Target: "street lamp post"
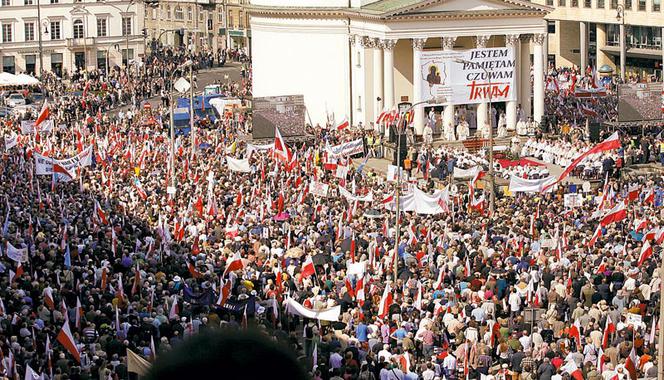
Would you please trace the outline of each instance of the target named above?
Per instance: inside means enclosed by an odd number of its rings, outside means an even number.
[[[394,282],[396,282],[398,275],[398,249],[400,241],[401,232],[400,223],[400,202],[401,180],[401,139],[402,129],[406,129],[401,127],[404,121],[404,116],[412,111],[416,107],[423,104],[433,104],[431,105],[446,103],[446,99],[439,97],[435,97],[430,99],[414,103],[403,113],[402,113],[397,122],[397,150],[396,154],[397,172],[396,188],[395,192],[396,214],[395,242],[394,249],[394,253],[395,257],[394,262]]]
[[[37,0],[37,4],[38,32],[38,36],[39,58],[39,63],[40,65],[39,76],[41,79],[44,68],[43,70],[43,57],[42,36],[41,21],[40,4],[40,0]]]
[[[626,51],[625,20],[625,8],[623,4],[617,4],[617,13],[616,18],[620,23],[619,37],[620,57],[620,72],[621,80],[624,84],[626,73]]]
[[[126,66],[128,70],[129,68],[129,38],[131,34],[133,28],[128,28],[130,29],[126,31],[125,39],[126,47],[125,51],[126,59]],[[111,3],[110,3],[106,0],[102,0],[103,3],[119,11],[119,12],[123,12],[124,11],[120,8]],[[136,0],[131,0],[128,4],[126,9],[123,14],[128,14],[129,12],[130,7],[134,5],[136,2]],[[123,34],[126,30],[122,30]]]
[[[494,169],[493,148],[494,144],[493,137],[493,130],[491,110],[492,106],[492,86],[490,73],[486,68],[474,62],[465,59],[457,58],[455,62],[480,68],[485,74],[487,78],[489,87],[488,96],[488,104],[487,117],[489,121],[489,171],[490,191],[489,210],[491,215],[493,215],[495,206],[495,180]]]
[[[170,159],[169,157],[171,172],[171,180],[170,182],[171,188],[175,189],[175,168],[174,164],[175,152],[175,140],[174,117],[173,88],[174,82],[174,78],[175,74],[179,71],[183,72],[183,70],[193,65],[193,61],[188,60],[176,69],[170,76],[171,89],[169,92],[169,116],[170,138],[171,142],[170,151]]]

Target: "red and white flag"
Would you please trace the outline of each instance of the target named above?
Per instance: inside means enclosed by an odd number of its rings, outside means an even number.
[[[619,202],[616,206],[607,212],[602,218],[599,224],[604,227],[612,223],[618,222],[626,218],[627,214],[624,202]]]
[[[634,228],[635,232],[637,232],[641,230],[646,228],[648,224],[648,219],[646,218],[642,219],[635,219],[633,223]]]
[[[646,240],[642,246],[637,266],[642,266],[645,261],[651,257],[653,253],[653,249],[648,240]]]
[[[386,284],[383,294],[380,301],[378,313],[379,318],[383,319],[387,316],[390,307],[393,302],[393,297],[390,285]]]
[[[49,118],[50,114],[49,106],[47,100],[44,100],[44,102],[36,121],[35,122],[35,128],[37,129],[40,125],[43,122]]]
[[[349,127],[350,125],[347,117],[344,117],[338,124],[337,122],[336,129],[339,131],[343,130]]]
[[[244,267],[244,263],[241,257],[239,252],[235,252],[231,258],[227,261],[226,267],[222,276],[222,277],[226,275],[227,273],[232,272],[243,269]]]
[[[588,245],[591,247],[594,247],[598,239],[598,238],[602,236],[602,228],[601,224],[599,224],[596,229],[591,238]]]
[[[278,128],[275,126],[275,135],[274,150],[274,154],[275,158],[287,163],[290,161],[290,151],[285,142]]]
[[[75,342],[69,326],[69,321],[65,320],[62,328],[58,334],[57,339],[74,358],[77,363],[81,363],[80,353]]]
[[[311,256],[307,256],[307,257],[302,265],[301,275],[303,279],[311,276],[315,273],[315,269]]]
[[[43,291],[44,303],[47,307],[49,310],[53,311],[55,307],[54,299],[52,293],[52,289],[49,285],[49,287],[46,287]]]
[[[655,195],[655,193],[653,189],[651,188],[646,190],[643,201],[644,206],[645,205],[649,204],[654,205]]]
[[[607,313],[607,318],[605,323],[605,327],[603,333],[602,348],[607,348],[609,343],[610,337],[610,335],[616,331],[616,327],[615,325],[608,314]]]
[[[639,196],[640,186],[637,184],[630,184],[628,188],[628,200],[631,201],[635,201]]]
[[[95,212],[96,216],[100,222],[100,223],[104,225],[108,224],[107,218],[106,214],[101,207],[98,201],[95,200]]]
[[[543,187],[541,192],[543,193],[553,186],[561,181],[569,175],[579,163],[581,163],[584,159],[590,155],[601,152],[618,149],[622,146],[619,137],[618,132],[614,132],[610,137],[596,145],[591,148],[576,158],[559,176],[556,181]]]
[[[364,277],[360,277],[357,282],[356,284],[355,293],[356,300],[360,306],[361,307],[363,306],[366,298],[365,299],[365,294]]]

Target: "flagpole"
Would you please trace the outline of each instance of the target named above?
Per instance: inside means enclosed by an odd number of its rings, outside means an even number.
[[[664,281],[661,281],[664,277],[664,260],[661,260],[660,269],[660,300],[659,322],[660,326],[658,340],[658,361],[657,365],[658,371],[658,380],[664,380],[664,317],[664,303],[662,299],[661,300],[661,295],[664,294]],[[653,314],[653,318],[655,317]]]

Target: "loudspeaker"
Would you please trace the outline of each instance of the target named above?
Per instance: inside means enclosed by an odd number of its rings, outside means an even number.
[[[591,142],[595,143],[599,142],[600,132],[600,123],[594,122],[590,122],[589,125],[589,137]]]
[[[399,136],[395,136],[395,141],[396,145],[395,148],[395,152],[392,164],[397,165],[403,167],[403,162],[407,156],[408,152],[407,141],[405,133]],[[400,159],[400,163],[397,163],[397,152],[398,150],[398,155]]]

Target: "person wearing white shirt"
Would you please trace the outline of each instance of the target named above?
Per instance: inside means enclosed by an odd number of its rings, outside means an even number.
[[[522,300],[521,299],[521,298],[516,291],[512,288],[508,300],[512,317],[515,317],[518,313],[520,309]]]
[[[453,355],[451,351],[452,350],[448,350],[448,354],[443,361],[442,367],[445,377],[449,378],[453,373],[454,375],[457,367],[457,360]]]
[[[384,344],[383,345],[383,349],[378,352],[378,356],[379,360],[380,361],[382,357],[384,361],[389,362],[392,356],[392,355],[387,348],[388,346]]]

